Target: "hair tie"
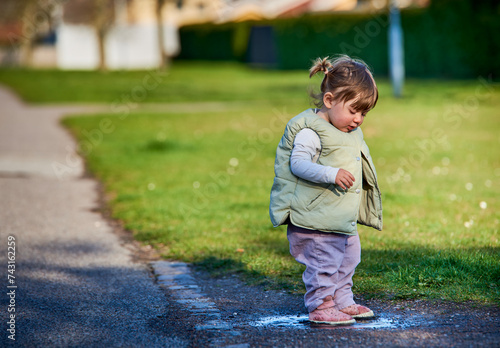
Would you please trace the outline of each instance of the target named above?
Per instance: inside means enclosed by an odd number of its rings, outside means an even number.
[[[327,67],[324,72],[325,76],[326,75],[329,73],[329,69]]]

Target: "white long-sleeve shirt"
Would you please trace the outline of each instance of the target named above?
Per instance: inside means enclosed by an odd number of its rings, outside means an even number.
[[[309,128],[304,128],[297,134],[295,138],[290,160],[291,170],[293,174],[303,179],[316,183],[335,183],[335,181],[339,168],[335,168],[318,164],[316,163],[322,150],[319,136],[316,132]]]

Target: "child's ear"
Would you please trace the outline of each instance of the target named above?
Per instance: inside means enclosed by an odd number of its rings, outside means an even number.
[[[329,109],[333,107],[334,102],[334,98],[332,93],[330,92],[326,92],[323,96],[323,103],[325,107]]]

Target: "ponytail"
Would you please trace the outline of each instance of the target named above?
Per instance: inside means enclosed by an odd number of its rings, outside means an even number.
[[[326,57],[322,59],[321,58],[317,58],[314,62],[312,67],[310,68],[310,72],[309,76],[310,78],[316,74],[321,71],[326,75],[328,74],[329,70],[332,66],[331,62],[329,61],[328,57]]]

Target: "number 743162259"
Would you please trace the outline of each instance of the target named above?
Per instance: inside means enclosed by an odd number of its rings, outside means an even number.
[[[9,287],[14,286],[15,284],[15,274],[14,276],[15,271],[16,251],[16,241],[14,236],[9,236],[8,239],[8,246],[7,250],[8,254],[7,257],[8,261],[7,270],[8,274],[7,275]]]

